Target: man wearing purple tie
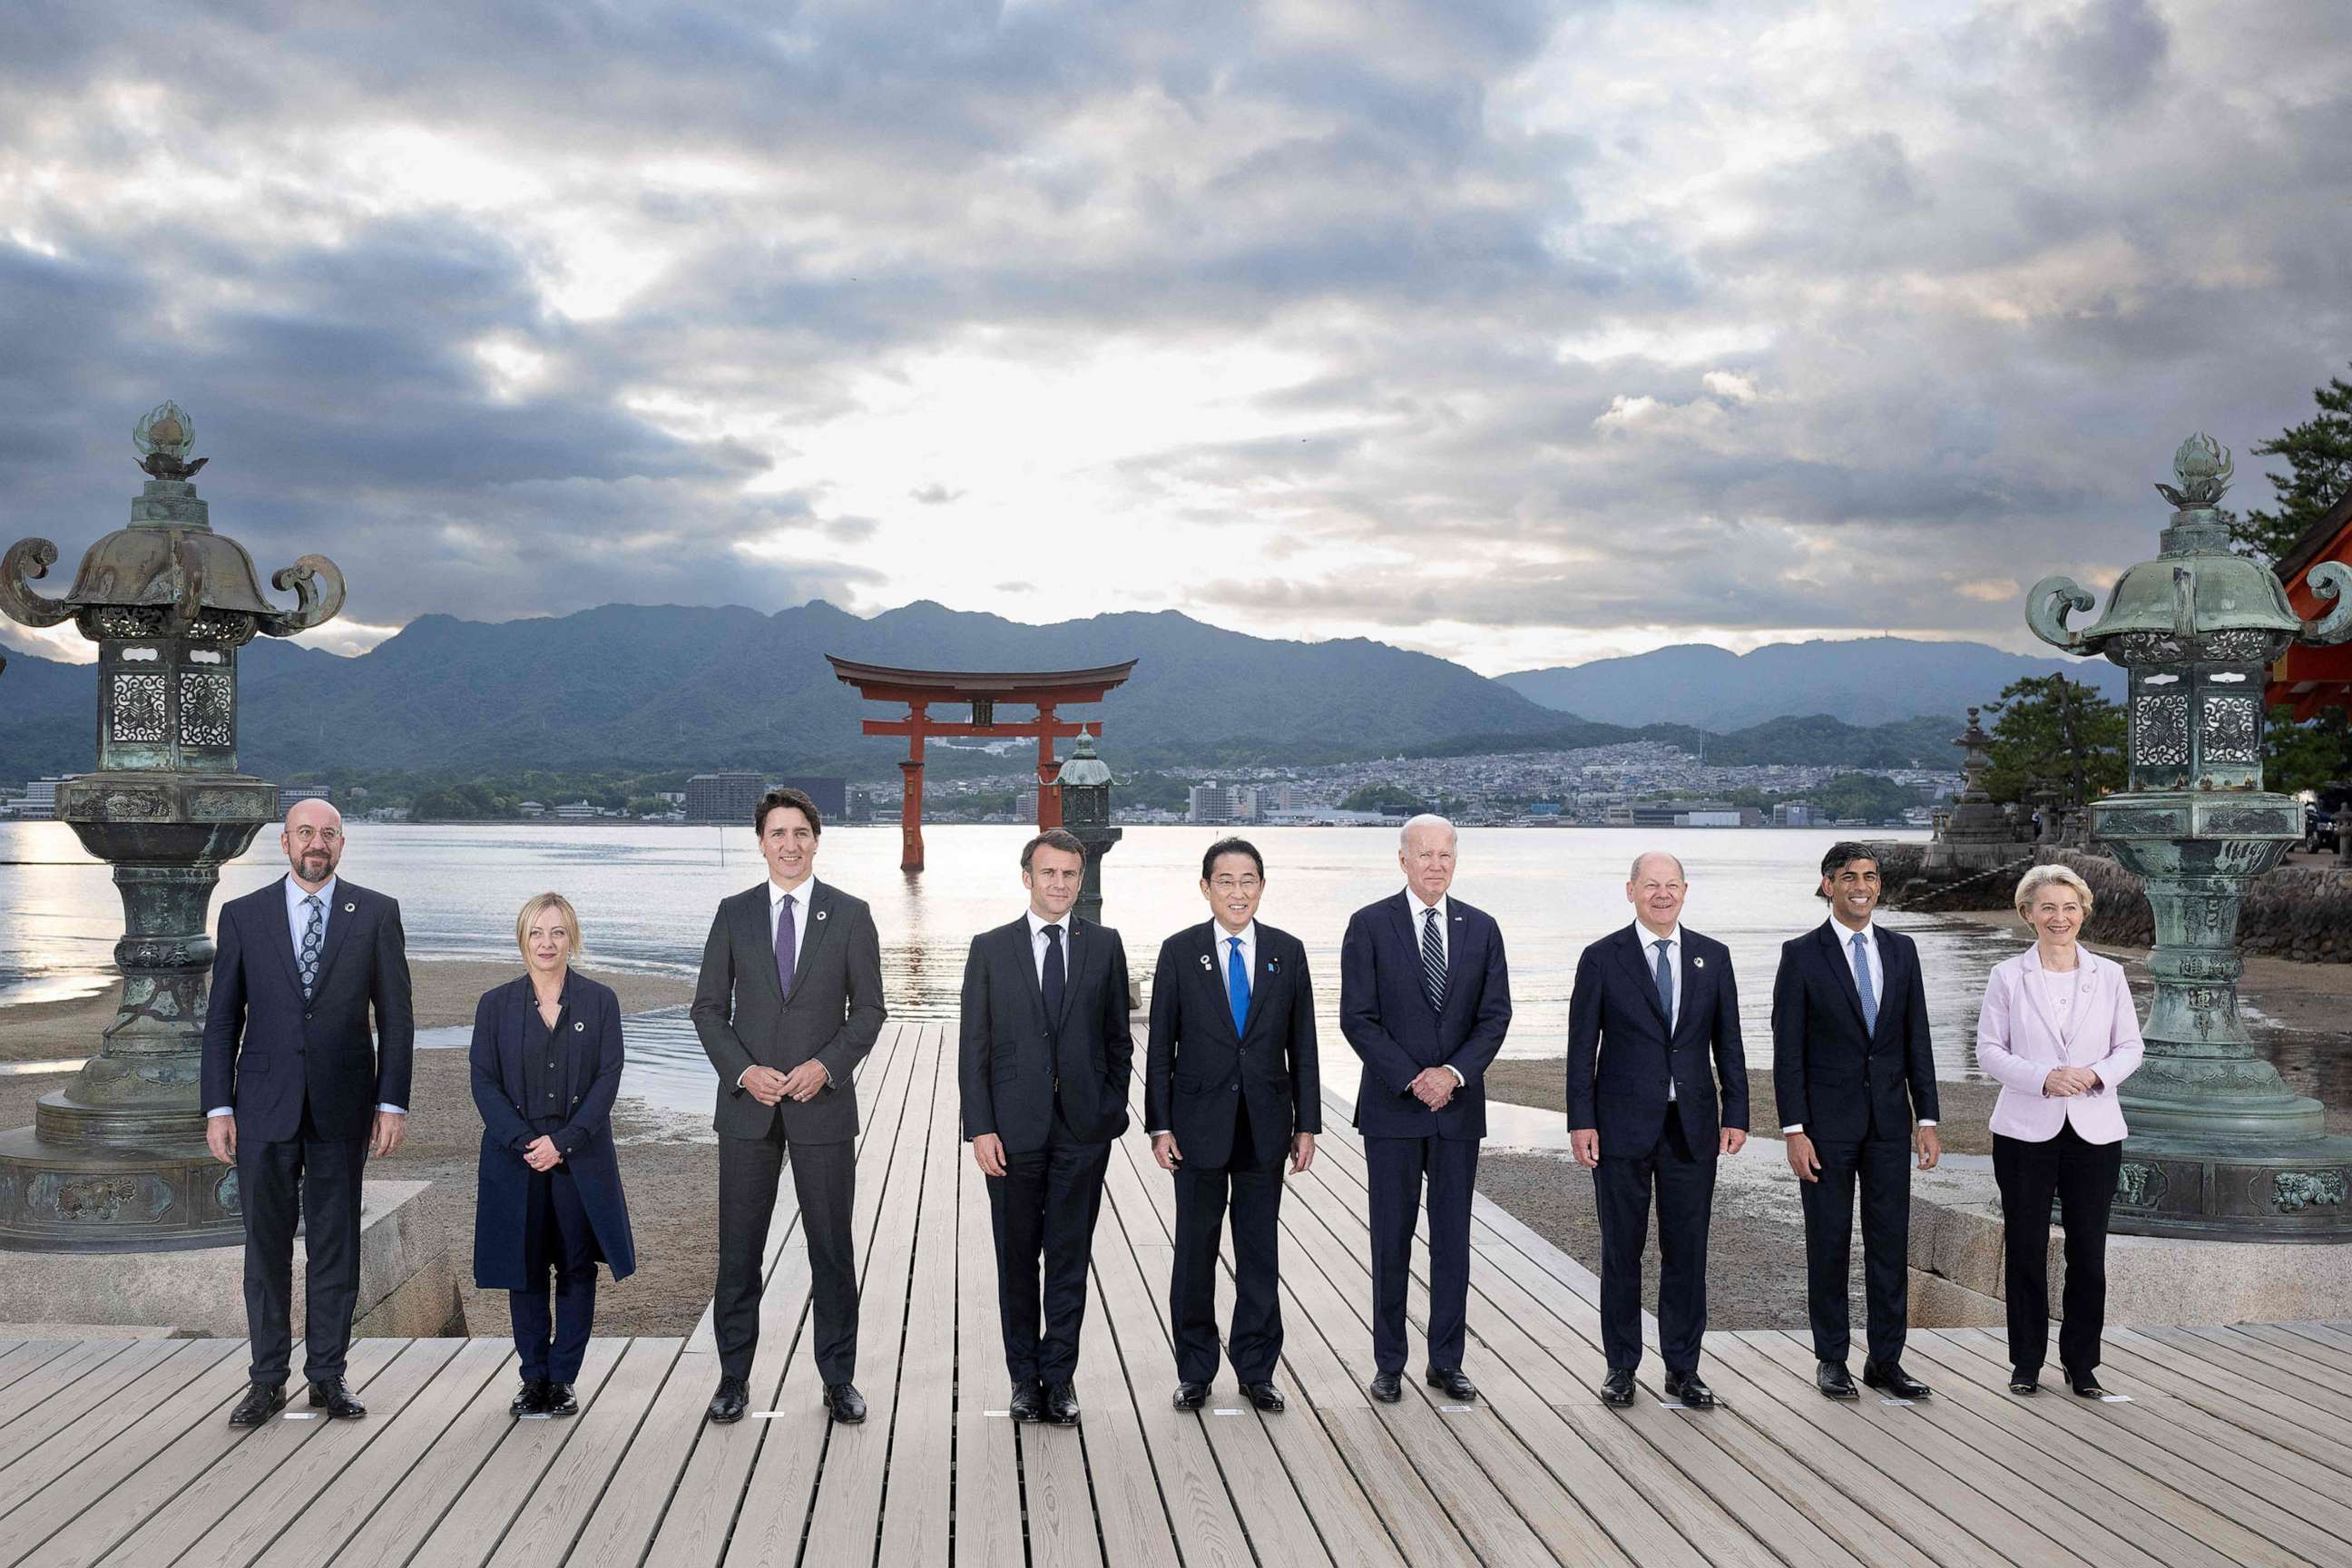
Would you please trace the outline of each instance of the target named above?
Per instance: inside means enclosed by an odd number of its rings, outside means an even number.
[[[814,878],[822,824],[815,804],[797,789],[767,791],[755,808],[755,826],[770,876],[764,883],[722,900],[708,939],[691,1016],[720,1083],[714,1125],[719,1136],[719,1258],[712,1314],[722,1373],[709,1413],[714,1422],[740,1421],[749,1406],[769,1226],[787,1149],[811,1264],[815,1355],[827,1410],[837,1422],[862,1421],[866,1405],[854,1385],[858,1285],[852,1233],[856,1105],[853,1070],[873,1047],[885,1019],[877,932],[866,903]]]

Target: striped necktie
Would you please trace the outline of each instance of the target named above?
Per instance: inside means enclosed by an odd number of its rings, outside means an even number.
[[[1425,909],[1422,943],[1422,958],[1424,994],[1433,1010],[1443,1011],[1447,987],[1446,957],[1443,934],[1438,924],[1438,910],[1434,908]]]

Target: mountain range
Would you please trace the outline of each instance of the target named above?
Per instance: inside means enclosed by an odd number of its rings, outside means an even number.
[[[1858,727],[1877,725],[1929,714],[1956,714],[1989,701],[2013,679],[2061,671],[2119,700],[2128,684],[2125,670],[2105,661],[2019,656],[1980,644],[1879,637],[1770,645],[1739,655],[1712,645],[1677,645],[1634,656],[1505,674],[1497,680],[1546,707],[1591,721],[1633,726],[1672,721],[1714,731],[1730,731],[1785,716],[1825,714]]]
[[[1135,675],[1100,707],[1065,715],[1106,721],[1105,752],[1122,766],[1209,766],[1249,761],[1331,762],[1383,755],[1667,741],[1721,763],[1788,762],[1872,766],[1949,763],[1955,721],[1931,716],[1990,699],[2012,674],[2054,667],[1971,645],[1871,641],[1735,655],[1698,647],[1494,680],[1440,658],[1360,638],[1307,644],[1248,637],[1170,612],[1114,614],[1041,626],[920,602],[863,619],[822,601],[769,615],[739,606],[604,605],[560,617],[484,623],[428,615],[355,658],[261,638],[242,651],[241,765],[269,777],[335,767],[431,771],[653,770],[739,766],[877,775],[904,742],[859,735],[861,716],[896,716],[836,681],[823,655],[927,668],[1060,669],[1138,659]],[[93,752],[94,668],[15,654],[0,681],[0,780],[88,769]],[[1865,723],[1841,694],[1872,692]],[[1590,706],[1565,711],[1565,690]]]

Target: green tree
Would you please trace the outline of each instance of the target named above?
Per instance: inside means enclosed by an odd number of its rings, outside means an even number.
[[[1424,797],[1392,784],[1383,782],[1365,785],[1353,792],[1339,803],[1341,809],[1355,811],[1383,811],[1394,808],[1405,808],[1419,812],[1426,804]]]
[[[2125,709],[2082,683],[2055,675],[2021,679],[2007,685],[1988,710],[1997,716],[1984,786],[1996,801],[2014,802],[2041,788],[2058,790],[2069,805],[2081,805],[2122,786],[2126,775],[2125,751],[2126,729]]]
[[[2265,731],[2265,785],[2272,790],[2291,794],[2352,780],[2352,723],[2345,709],[2336,708],[2305,723],[2294,723],[2290,708],[2283,705],[2271,707]]]
[[[2231,535],[2242,552],[2274,562],[2286,554],[2297,540],[2352,488],[2352,384],[2332,377],[2327,385],[2313,391],[2320,411],[2313,419],[2289,427],[2274,439],[2256,444],[2251,450],[2254,456],[2285,458],[2288,472],[2266,474],[2277,495],[2277,511],[2252,510],[2231,521]]]

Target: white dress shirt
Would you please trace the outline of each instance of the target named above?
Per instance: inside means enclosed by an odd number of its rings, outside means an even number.
[[[805,952],[811,906],[816,888],[816,880],[812,874],[796,888],[787,889],[771,880],[768,885],[772,953],[788,895],[793,900],[791,906],[794,930],[793,947],[796,976],[800,960]],[[833,1081],[830,1070],[819,1063],[825,1074],[828,1086]],[[739,1076],[738,1088],[751,1068],[748,1068]]]
[[[1883,957],[1874,921],[1869,921],[1858,931],[1833,918],[1829,927],[1839,944],[1842,957],[1851,973],[1854,967],[1853,939],[1857,936],[1864,938],[1863,951],[1872,994],[1877,1007],[1883,1009],[1885,1005]],[[1803,1123],[1786,1124],[1781,1130],[1784,1136],[1803,1131]],[[1937,1121],[1922,1119],[1916,1124],[1921,1127],[1934,1127]],[[1859,995],[1862,975],[1857,973],[1854,976]]]
[[[1682,933],[1678,921],[1665,938],[1660,939],[1637,920],[1633,924],[1633,932],[1640,945],[1643,969],[1653,976],[1654,991],[1657,952],[1655,943],[1662,939],[1668,943],[1666,955],[1670,973],[1670,999],[1666,1007],[1666,1023],[1670,1042],[1679,1014],[1683,981],[1681,959]],[[1671,1102],[1679,1099],[1669,1063],[1668,1098]]]
[[[313,894],[303,889],[291,875],[282,878],[290,940],[299,963],[310,913],[305,904],[312,896],[320,900],[320,924],[322,959],[326,934],[332,921],[339,879],[333,875]],[[207,1118],[233,1116],[233,1106],[208,1110]],[[404,1115],[404,1107],[380,1103],[377,1110]]]
[[[1416,955],[1423,950],[1428,912],[1433,910],[1443,961],[1450,971],[1450,900],[1443,895],[1433,905],[1426,903],[1408,884],[1405,894],[1413,929],[1412,939]],[[1459,1068],[1447,1062],[1446,1068],[1457,1079],[1457,1086],[1466,1086],[1466,1079]]]
[[[1246,991],[1252,993],[1257,970],[1255,960],[1257,928],[1253,919],[1240,933],[1230,932],[1220,922],[1211,921],[1215,952],[1213,972],[1220,994],[1229,997],[1231,955],[1235,951],[1231,942],[1238,936]],[[1146,1136],[1155,1138],[1168,1132],[1168,1129],[1150,1130]],[[1033,913],[1033,931],[1036,922]]]
[[[1048,940],[1045,933],[1047,924],[1058,926],[1065,964],[1066,984],[1067,979],[1071,962],[1068,942],[1070,932],[1070,918],[1066,916],[1049,921],[1032,907],[1024,911],[1029,930],[1033,954],[1033,963],[1042,992]]]

